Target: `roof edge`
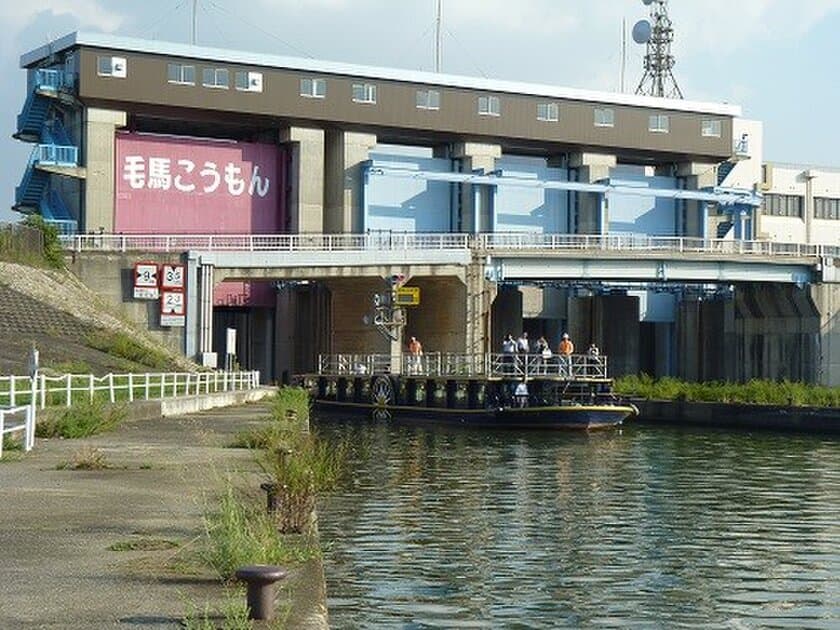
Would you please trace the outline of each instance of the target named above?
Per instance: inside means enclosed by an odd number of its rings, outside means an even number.
[[[359,65],[305,58],[283,56],[170,42],[148,40],[98,33],[77,31],[23,54],[20,58],[21,67],[26,68],[56,53],[77,45],[218,61],[222,61],[256,66],[273,67],[375,79],[389,80],[517,94],[622,105],[647,107],[657,109],[714,114],[736,118],[742,116],[742,108],[737,105],[666,98],[560,87],[539,84],[444,74],[395,68]]]

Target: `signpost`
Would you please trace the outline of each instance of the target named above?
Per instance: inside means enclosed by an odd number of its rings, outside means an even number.
[[[159,297],[158,267],[156,263],[148,262],[140,262],[134,264],[134,272],[133,295],[134,299],[138,299],[153,300]]]

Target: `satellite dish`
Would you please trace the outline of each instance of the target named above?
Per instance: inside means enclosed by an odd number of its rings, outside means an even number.
[[[655,0],[642,0],[643,4],[647,6],[651,4]]]
[[[632,35],[634,41],[639,44],[645,44],[650,40],[651,34],[651,24],[646,20],[640,20],[633,26]]]

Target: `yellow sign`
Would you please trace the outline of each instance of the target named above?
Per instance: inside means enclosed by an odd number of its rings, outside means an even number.
[[[401,306],[416,306],[420,304],[420,287],[400,287],[396,289],[395,298],[395,304]]]

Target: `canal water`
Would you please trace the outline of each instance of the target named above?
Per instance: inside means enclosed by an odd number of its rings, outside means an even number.
[[[510,628],[607,627],[840,628],[840,442],[838,438],[632,425],[601,433],[501,432],[316,418],[313,425],[329,442],[345,441],[349,448],[349,474],[342,488],[319,503],[319,528],[324,545],[330,621],[333,628]]]

